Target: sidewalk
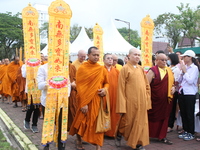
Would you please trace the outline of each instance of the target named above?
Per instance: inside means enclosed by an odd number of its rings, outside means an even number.
[[[0,103],[0,107],[8,116],[14,123],[30,140],[39,150],[43,150],[43,146],[41,146],[41,136],[42,126],[43,120],[39,119],[38,124],[39,133],[34,133],[33,134],[31,130],[28,131],[23,128],[23,123],[25,116],[26,113],[21,111],[21,107],[14,108],[10,105],[5,103]],[[161,143],[160,143],[155,139],[151,139],[150,141],[150,145],[146,146],[145,147],[146,150],[200,150],[200,143],[195,140],[187,141],[182,141],[184,140],[178,138],[178,135],[176,130],[172,131],[174,132],[168,133],[167,138],[171,140],[174,144],[172,145],[168,145]],[[127,146],[125,141],[123,139],[122,142],[122,147],[118,149],[115,145],[114,140],[111,138],[105,138],[104,140],[104,144],[102,148],[102,150],[131,150],[131,148]],[[66,145],[66,150],[75,150],[75,146],[74,143],[75,137],[69,136]],[[82,143],[85,148],[85,150],[95,150],[95,146],[92,145],[87,143]],[[50,150],[57,150],[54,144],[50,144]],[[19,104],[18,102],[18,106],[21,106],[20,102]]]

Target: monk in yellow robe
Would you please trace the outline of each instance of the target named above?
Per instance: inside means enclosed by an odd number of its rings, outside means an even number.
[[[83,62],[85,61],[86,57],[86,52],[83,50],[79,50],[77,56],[78,56],[77,60],[76,60],[72,63],[75,67],[77,71],[78,69]]]
[[[8,79],[9,81],[7,74],[7,69],[10,62],[8,58],[5,59],[5,65],[4,63],[0,69],[0,94],[2,95],[2,99],[4,102],[4,98],[7,97],[8,101],[8,104],[11,100],[11,86],[8,86],[8,81],[9,83]]]
[[[108,92],[109,92],[110,107],[111,123],[111,130],[108,131],[104,134],[110,137],[115,137],[116,125],[118,122],[120,118],[120,114],[117,114],[116,111],[116,107],[117,91],[118,81],[119,71],[115,68],[112,66],[113,62],[113,59],[111,54],[108,53],[104,55],[103,59],[105,68],[106,68],[108,74],[109,88]]]
[[[75,116],[78,104],[77,103],[76,98],[76,94],[77,94],[75,81],[76,79],[76,70],[75,66],[70,63],[69,64],[69,75],[71,86],[71,91],[69,99],[69,105],[68,120],[68,132],[70,128]]]
[[[115,141],[117,146],[120,146],[121,135],[125,137],[123,138],[127,141],[127,145],[135,149],[145,149],[142,147],[149,144],[149,136],[148,119],[148,115],[147,110],[151,108],[150,90],[150,86],[147,78],[145,73],[143,69],[138,63],[140,60],[141,55],[141,51],[135,48],[132,49],[130,49],[129,54],[129,59],[127,63],[121,70],[119,75],[118,88],[117,101],[116,108],[116,112],[121,114],[121,119],[119,124],[117,137]]]
[[[14,108],[19,106],[17,106],[17,101],[19,101],[16,96],[17,92],[18,87],[19,88],[16,81],[17,77],[17,74],[19,69],[22,65],[23,64],[22,61],[21,62],[18,56],[15,56],[14,59],[14,61],[9,64],[7,69],[7,73],[9,80],[9,86],[11,86],[11,91],[12,101],[15,102],[14,106],[13,106]]]
[[[77,145],[76,149],[85,149],[82,147],[81,136],[84,141],[97,145],[96,146],[96,150],[100,150],[103,143],[104,133],[96,133],[97,119],[98,114],[100,106],[100,97],[102,97],[106,95],[106,90],[109,86],[108,82],[108,78],[106,69],[104,67],[97,63],[99,60],[100,52],[97,47],[90,47],[88,51],[88,56],[89,60],[81,65],[77,71],[76,80],[77,96],[78,106],[76,114],[69,133],[71,135],[77,134],[77,139],[76,143]]]
[[[116,62],[118,62],[118,58],[117,55],[113,54],[112,53],[113,63],[113,67],[120,71],[122,68],[122,66],[121,65]]]

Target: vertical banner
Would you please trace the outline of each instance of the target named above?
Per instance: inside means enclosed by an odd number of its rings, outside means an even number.
[[[67,139],[67,131],[68,109],[68,86],[70,85],[69,74],[69,55],[70,33],[70,19],[72,15],[72,12],[68,4],[61,0],[57,0],[52,2],[48,9],[49,17],[49,30],[48,53],[48,76],[47,78],[48,88],[46,100],[45,113],[42,136],[42,144],[45,145],[53,141],[57,143],[57,139],[59,130],[59,118],[60,110],[62,107],[62,114],[61,137],[61,142],[65,143]]]
[[[30,106],[31,104],[31,96],[32,98],[32,103],[36,106],[34,107],[39,107],[40,103],[40,98],[41,94],[39,89],[38,91],[36,78],[37,76],[37,72],[40,65],[40,42],[39,35],[38,18],[39,16],[37,10],[34,8],[29,4],[28,7],[25,7],[22,12],[23,25],[24,45],[24,53],[26,57],[26,80],[28,95],[28,104],[26,105]],[[22,59],[22,49],[20,49],[20,59]]]
[[[103,57],[104,53],[103,46],[103,30],[98,24],[97,22],[93,29],[93,33],[94,45],[95,46],[100,50],[100,55],[99,60],[100,64],[103,64]]]
[[[144,68],[145,72],[149,70],[148,69],[152,66],[152,53],[153,35],[154,23],[152,19],[151,19],[149,15],[146,16],[146,17],[142,19],[141,24],[141,42],[142,58],[142,65]]]

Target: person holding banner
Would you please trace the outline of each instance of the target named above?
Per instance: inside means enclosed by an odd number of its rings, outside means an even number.
[[[103,143],[104,133],[96,133],[97,119],[98,114],[100,106],[100,97],[102,97],[106,95],[106,90],[107,90],[109,86],[108,82],[108,78],[106,69],[98,63],[97,63],[99,60],[100,52],[98,48],[93,46],[88,49],[88,61],[83,63],[79,68],[77,71],[76,77],[76,81],[77,95],[78,106],[75,117],[69,132],[70,135],[74,135],[77,134],[76,147],[78,149],[84,149],[82,145],[81,136],[84,141],[97,145],[96,146],[96,150],[100,150]]]
[[[129,50],[129,59],[127,63],[121,70],[119,75],[118,86],[117,100],[116,107],[116,113],[122,114],[121,115],[121,119],[118,126],[118,131],[117,136],[115,141],[116,145],[117,146],[121,146],[121,136],[124,136],[124,138],[127,142],[127,146],[128,145],[135,149],[135,148],[139,150],[144,150],[144,146],[149,144],[149,136],[148,119],[147,110],[151,109],[150,91],[150,87],[145,73],[143,69],[138,63],[140,60],[141,55],[141,51],[139,49],[133,48]]]

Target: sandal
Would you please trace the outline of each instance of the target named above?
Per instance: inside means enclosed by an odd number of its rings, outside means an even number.
[[[117,147],[121,147],[121,142],[122,136],[121,135],[117,135],[115,139],[115,144]]]
[[[172,145],[174,143],[166,138],[164,138],[159,141],[161,142],[168,145]]]
[[[85,150],[85,149],[82,145],[82,143],[77,144],[77,140],[74,141],[76,149],[77,150]]]
[[[26,111],[25,108],[22,108],[22,112],[25,112]]]
[[[168,128],[167,133],[169,133],[173,131],[171,128]]]

